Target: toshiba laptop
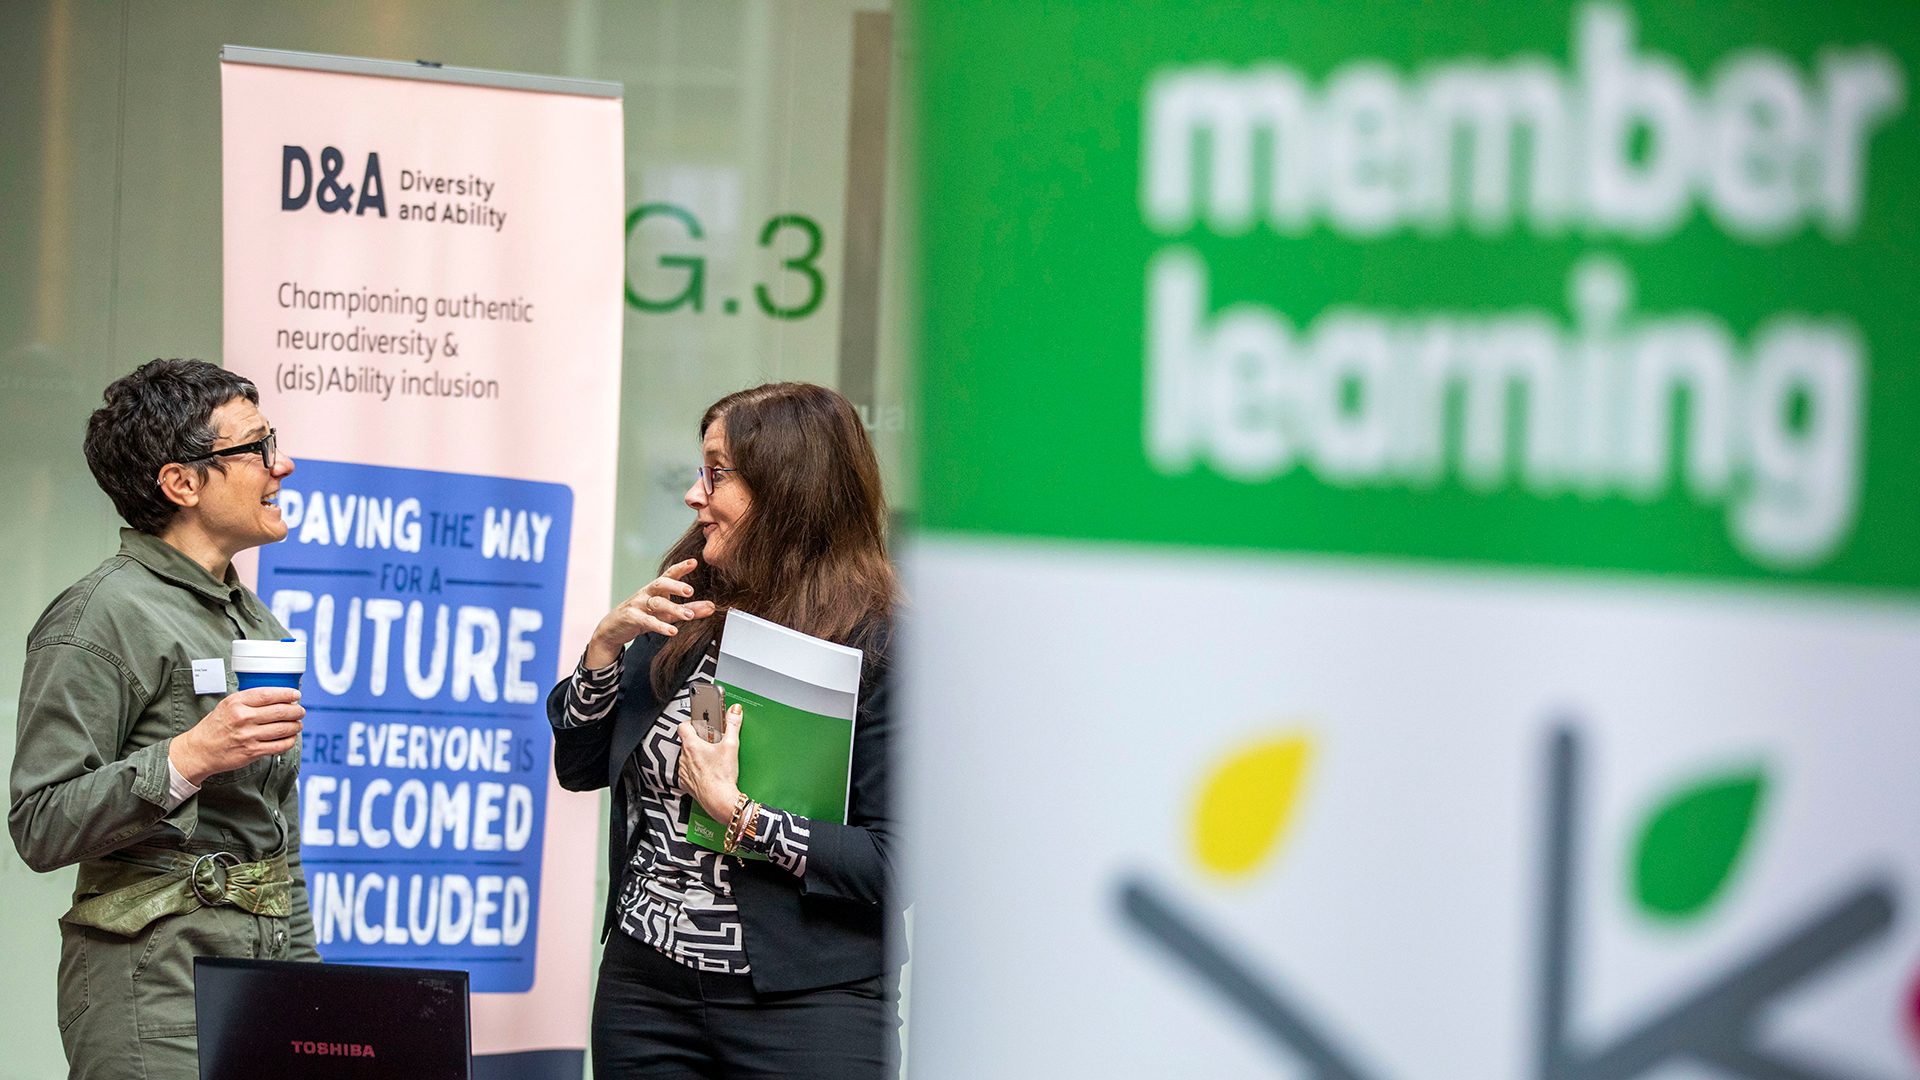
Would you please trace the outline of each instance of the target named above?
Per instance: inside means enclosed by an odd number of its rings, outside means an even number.
[[[200,1080],[305,1080],[309,1078],[406,1078],[410,1080],[470,1080],[469,986],[467,972],[369,966],[199,957],[194,961]]]

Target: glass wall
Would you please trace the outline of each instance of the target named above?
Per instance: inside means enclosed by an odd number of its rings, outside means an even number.
[[[866,411],[897,507],[912,503],[904,470],[905,192],[899,28],[886,0],[574,2],[331,2],[68,2],[0,4],[0,391],[0,455],[16,495],[0,522],[10,566],[0,614],[0,726],[14,730],[23,641],[45,602],[114,550],[118,519],[87,473],[79,448],[85,419],[107,382],[153,356],[221,357],[219,47],[234,44],[592,78],[624,83],[629,241],[615,582],[622,593],[644,579],[689,518],[678,500],[697,456],[696,418],[710,401],[764,379],[800,379],[837,385]],[[35,875],[0,844],[0,953],[14,961],[13,977],[0,986],[0,1080],[58,1075],[63,1069],[52,1010],[58,916],[67,907],[73,872]],[[298,432],[283,433],[297,455]]]

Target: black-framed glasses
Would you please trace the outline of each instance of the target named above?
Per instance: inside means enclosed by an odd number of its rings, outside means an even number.
[[[707,466],[698,466],[696,470],[698,480],[707,496],[712,496],[715,492],[716,486],[722,475],[734,472],[738,470],[731,467]]]
[[[270,428],[268,434],[264,438],[251,442],[214,450],[206,454],[181,459],[180,463],[184,464],[219,457],[238,456],[256,452],[260,457],[264,467],[271,472],[276,462],[277,446],[277,430]]]

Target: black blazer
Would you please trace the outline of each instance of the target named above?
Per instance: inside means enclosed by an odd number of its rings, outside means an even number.
[[[882,624],[852,642],[865,652],[852,753],[848,824],[811,821],[806,874],[799,878],[766,861],[735,860],[729,873],[744,929],[744,942],[754,987],[761,992],[780,992],[828,986],[893,973],[906,959],[904,928],[896,880],[896,825],[892,810],[889,771],[890,747],[889,625]],[[627,760],[666,703],[652,692],[650,664],[666,639],[651,633],[632,642],[625,655],[618,705],[611,719],[577,729],[560,727],[571,679],[556,686],[546,702],[555,737],[554,765],[561,787],[578,792],[610,787],[609,878],[602,942],[617,924],[617,899],[635,846],[626,833],[625,795],[618,778]],[[676,677],[681,682],[691,673],[696,655]]]

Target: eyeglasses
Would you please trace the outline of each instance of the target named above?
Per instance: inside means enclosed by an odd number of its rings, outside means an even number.
[[[271,428],[267,436],[256,441],[211,451],[206,454],[180,459],[182,464],[219,457],[237,456],[256,452],[260,457],[264,467],[271,473],[276,461],[277,441],[277,431]]]
[[[705,466],[696,467],[697,478],[707,496],[715,494],[716,486],[722,475],[734,472],[738,470],[731,467]]]

